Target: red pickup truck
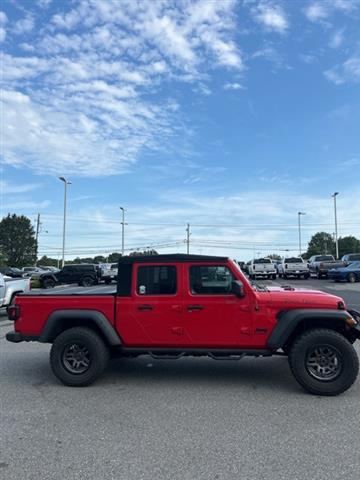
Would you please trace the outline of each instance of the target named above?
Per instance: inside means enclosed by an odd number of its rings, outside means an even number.
[[[157,359],[173,359],[188,355],[207,355],[215,359],[239,359],[246,355],[255,356],[287,355],[291,370],[298,382],[309,392],[319,395],[336,395],[348,389],[357,378],[359,367],[358,356],[352,344],[360,337],[360,312],[349,311],[341,298],[318,291],[299,290],[288,287],[258,287],[250,284],[236,263],[225,257],[219,257],[174,254],[143,257],[123,257],[118,264],[117,290],[114,294],[19,295],[8,311],[9,319],[14,321],[14,330],[5,336],[10,342],[35,341],[52,344],[50,356],[51,368],[60,381],[69,386],[83,386],[91,384],[104,371],[110,356],[135,357],[145,353]]]

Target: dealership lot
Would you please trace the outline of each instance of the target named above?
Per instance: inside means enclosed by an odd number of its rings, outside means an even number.
[[[291,375],[285,358],[256,359],[246,358],[240,361],[216,361],[205,358],[156,361],[146,357],[113,361],[106,372],[95,385],[82,389],[67,388],[57,382],[50,371],[48,360],[49,345],[33,344],[9,344],[3,337],[11,327],[3,316],[0,325],[0,390],[1,422],[0,479],[61,479],[72,477],[83,479],[187,479],[191,480],[214,479],[304,479],[359,479],[360,460],[357,450],[360,415],[359,410],[360,380],[344,395],[334,398],[316,397],[303,392]],[[299,287],[320,289],[343,297],[349,306],[360,309],[360,284],[337,284],[324,280],[282,280],[258,282],[269,284],[291,284]],[[45,294],[105,293],[116,291],[114,285],[101,285],[89,288],[73,286],[44,290]],[[360,356],[359,341],[356,349]]]

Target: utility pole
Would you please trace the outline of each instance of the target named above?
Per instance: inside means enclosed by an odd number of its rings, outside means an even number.
[[[336,259],[340,258],[339,257],[338,238],[337,219],[337,209],[336,198],[339,193],[340,192],[333,192],[335,193],[331,196],[334,198],[334,210],[335,228],[335,237],[336,255]]]
[[[299,245],[299,254],[300,258],[302,254],[301,235],[301,220],[300,222],[301,215],[305,215],[305,212],[298,212],[298,227]]]
[[[122,256],[124,256],[125,237],[125,209],[123,207],[119,207],[122,212],[122,223],[121,221],[122,229]]]
[[[186,241],[187,247],[187,254],[189,254],[190,250],[190,234],[191,236],[190,229],[190,225],[191,224],[187,223],[186,234],[187,232],[187,237]]]
[[[37,266],[38,247],[39,227],[40,229],[40,213],[38,213],[36,223],[36,233],[35,238],[36,242],[35,251],[35,266]]]
[[[62,268],[64,267],[65,263],[65,244],[66,224],[66,219],[67,199],[67,186],[71,184],[71,181],[69,181],[64,177],[59,177],[59,178],[64,184],[64,204],[63,225],[63,234],[62,255]]]

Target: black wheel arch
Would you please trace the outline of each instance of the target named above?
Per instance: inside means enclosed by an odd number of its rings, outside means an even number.
[[[283,311],[278,316],[278,322],[268,339],[267,345],[270,349],[275,350],[282,348],[288,349],[294,340],[301,334],[307,330],[315,328],[323,328],[332,329],[342,334],[350,340],[352,337],[351,329],[347,326],[346,321],[349,317],[349,313],[345,310],[315,309],[293,309],[295,310]]]
[[[72,310],[58,310],[51,313],[48,318],[39,338],[39,341],[43,343],[52,343],[57,336],[64,331],[73,327],[77,327],[81,326],[93,329],[95,331],[102,337],[109,346],[114,347],[120,346],[122,343],[121,339],[114,328],[104,314],[95,310]]]

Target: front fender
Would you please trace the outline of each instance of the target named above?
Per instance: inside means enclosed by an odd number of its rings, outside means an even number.
[[[267,345],[270,349],[275,350],[284,346],[296,328],[303,322],[307,320],[312,321],[320,321],[324,324],[333,325],[338,322],[344,322],[344,326],[350,314],[344,310],[314,309],[295,309],[280,313],[278,317],[278,322],[268,339]]]

